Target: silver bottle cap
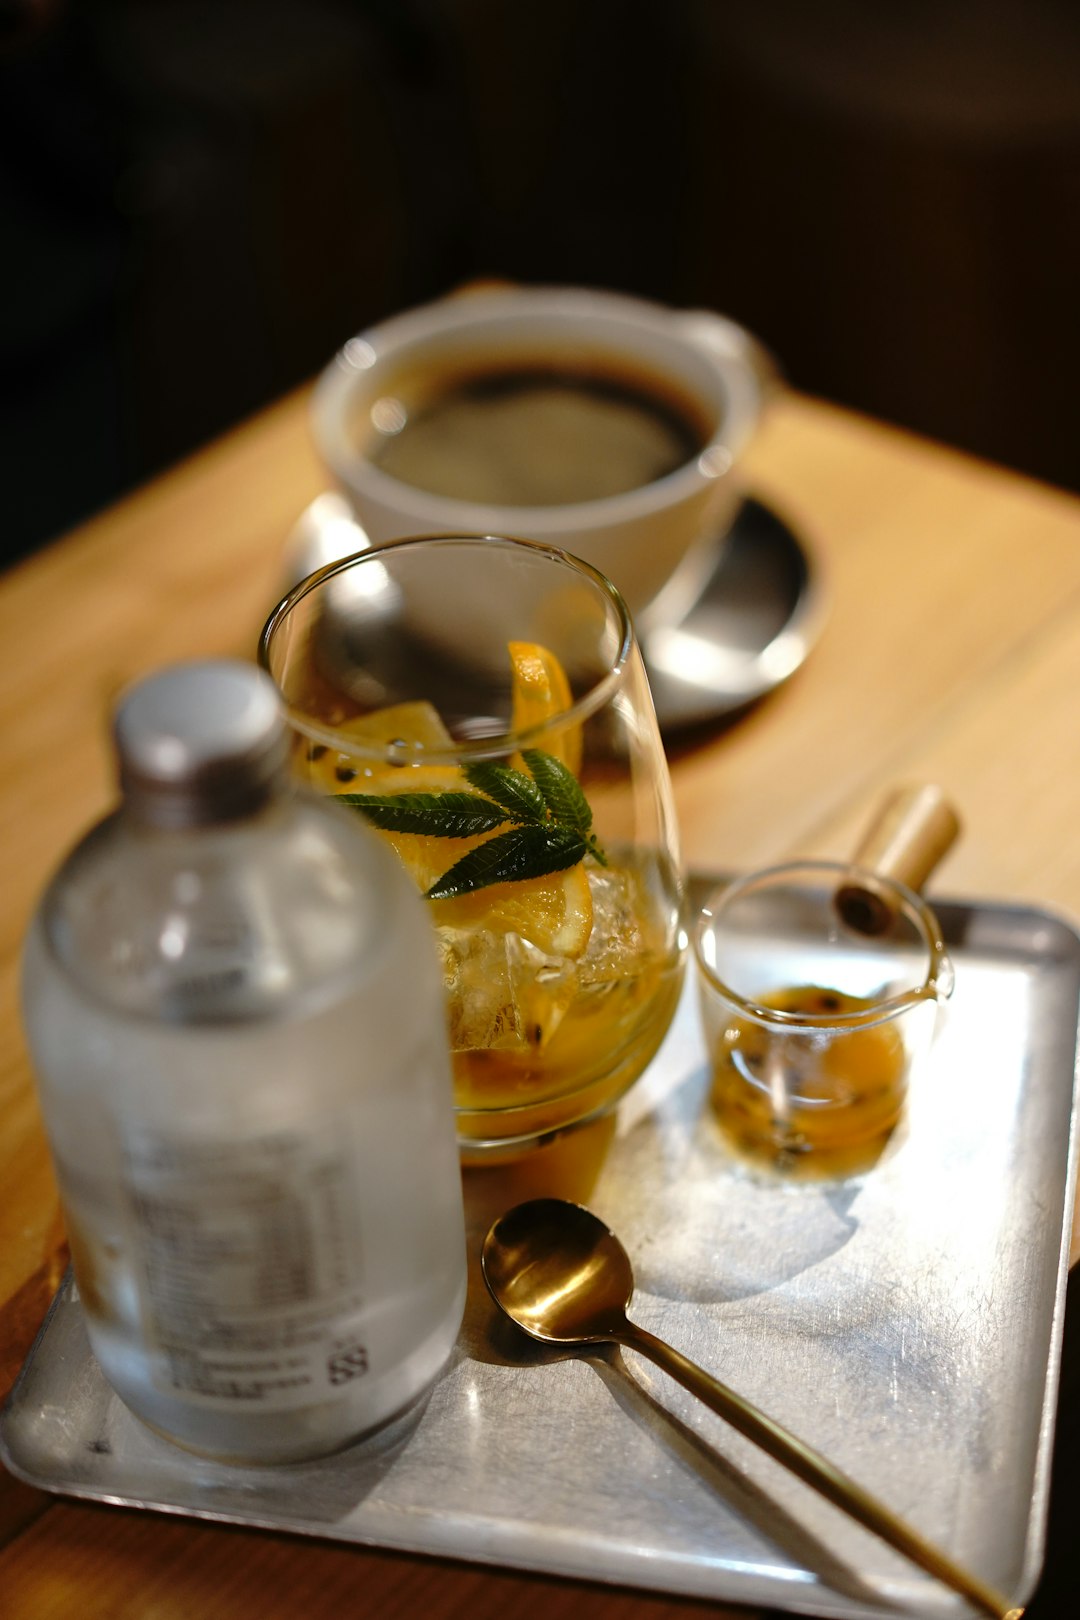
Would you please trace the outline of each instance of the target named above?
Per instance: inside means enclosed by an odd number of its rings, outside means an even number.
[[[234,659],[177,664],[138,682],[120,699],[113,726],[121,789],[127,806],[141,819],[160,828],[181,828],[235,819],[252,813],[268,798],[285,767],[288,750],[288,730],[281,700],[271,679],[255,666]]]

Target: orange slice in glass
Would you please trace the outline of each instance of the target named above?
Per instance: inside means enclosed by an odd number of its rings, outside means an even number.
[[[425,700],[398,704],[344,721],[336,729],[346,746],[342,749],[327,748],[309,752],[307,775],[314,785],[327,792],[339,793],[359,791],[396,792],[440,791],[460,786],[460,774],[455,767],[424,766],[424,750],[450,748],[453,742],[434,706]],[[369,759],[349,751],[348,742],[354,739],[360,748],[383,748],[396,743],[395,760]]]
[[[512,728],[518,732],[551,722],[570,708],[573,700],[566,674],[558,658],[548,649],[536,643],[511,640],[508,644],[512,676]],[[570,726],[559,732],[554,732],[542,742],[542,747],[576,773],[582,756],[580,726]]]
[[[309,764],[309,774],[318,785],[335,794],[368,792],[381,794],[460,792],[478,794],[459,767],[423,764],[425,749],[445,749],[454,745],[435,708],[427,701],[398,704],[348,721],[340,728],[344,739],[355,738],[358,744],[399,745],[395,752],[401,763],[364,759],[345,750],[328,750]],[[587,949],[593,922],[591,891],[582,862],[565,870],[540,877],[490,885],[468,894],[429,902],[435,925],[518,935],[546,954],[577,960]],[[512,681],[512,725],[516,732],[541,726],[566,711],[573,701],[566,675],[556,655],[536,643],[509,642]],[[466,854],[505,827],[463,839],[380,831],[424,893]],[[544,749],[576,771],[581,751],[580,726],[539,739]]]
[[[549,955],[577,959],[585,953],[591,933],[593,918],[591,891],[582,862],[565,870],[541,877],[491,885],[468,894],[430,902],[433,921],[438,925],[465,929],[482,928],[500,934],[515,933]],[[469,841],[458,840],[454,843],[461,854]]]

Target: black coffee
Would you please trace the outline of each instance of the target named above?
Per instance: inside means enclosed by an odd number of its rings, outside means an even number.
[[[437,495],[493,505],[550,506],[594,500],[632,490],[667,475],[698,455],[710,436],[707,423],[695,421],[690,406],[656,388],[601,375],[529,366],[458,376],[411,406],[406,388],[379,402],[372,412],[364,450],[378,466],[401,481]]]

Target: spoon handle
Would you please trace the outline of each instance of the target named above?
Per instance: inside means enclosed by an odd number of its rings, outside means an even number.
[[[1024,1609],[1013,1606],[995,1590],[955,1564],[894,1513],[825,1458],[669,1344],[630,1321],[617,1334],[619,1343],[644,1355],[751,1441],[838,1507],[932,1575],[974,1603],[978,1609],[995,1620],[1018,1620]]]

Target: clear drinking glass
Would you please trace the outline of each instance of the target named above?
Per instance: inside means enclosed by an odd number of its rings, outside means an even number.
[[[703,1026],[712,1073],[711,1105],[721,1129],[739,1156],[781,1173],[834,1176],[859,1173],[875,1162],[900,1118],[913,1067],[932,1038],[940,1004],[952,993],[953,972],[934,913],[918,895],[897,882],[837,862],[790,862],[720,886],[706,900],[693,931]],[[858,880],[874,889],[890,921],[877,933],[864,932],[847,921],[839,896]]]
[[[379,828],[427,898],[444,972],[459,1138],[466,1161],[524,1147],[608,1110],[642,1072],[660,1044],[676,1006],[683,968],[682,893],[669,779],[648,684],[625,604],[613,586],[590,566],[545,545],[488,536],[439,536],[406,540],[360,552],[318,571],[285,596],[264,627],[258,655],[284,696],[295,732],[297,773]]]

